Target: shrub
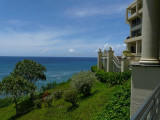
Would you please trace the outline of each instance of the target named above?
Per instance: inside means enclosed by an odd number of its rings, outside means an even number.
[[[52,103],[53,99],[53,96],[51,95],[47,95],[49,96],[45,97],[45,101],[44,101],[45,103],[45,107],[48,107],[46,106],[50,107]]]
[[[120,73],[122,74],[122,78],[125,80],[127,80],[131,78],[131,71],[128,71]]]
[[[41,108],[42,99],[38,99],[34,101],[34,105],[38,107],[39,108]]]
[[[125,84],[118,86],[117,91],[114,92],[113,97],[109,100],[110,101],[106,103],[106,109],[103,113],[98,115],[94,120],[129,120],[130,116],[130,103],[131,87],[131,83],[130,81],[132,80],[130,80],[125,83]]]
[[[48,92],[44,92],[43,95],[43,100],[45,100],[45,98],[50,94]]]
[[[56,90],[55,92],[54,90],[53,96],[54,94],[54,98],[59,99],[62,97],[63,91],[61,90]]]
[[[91,71],[93,72],[97,72],[98,68],[97,70],[97,65],[93,66],[91,66]]]
[[[120,86],[118,90],[113,94],[115,95],[111,98],[110,103],[109,101],[106,105],[106,111],[105,115],[107,119],[107,120],[118,119],[122,119],[126,120],[129,119],[130,115],[129,113],[130,109],[130,81],[125,84]]]
[[[104,71],[100,70],[98,70],[95,75],[102,83],[106,83],[107,77],[108,79],[108,73]]]
[[[113,85],[111,86],[116,85],[120,85],[127,81],[131,76],[131,72],[130,71],[124,72],[119,72],[117,73],[111,72],[97,71],[96,73],[96,77],[102,82],[104,83],[105,82],[109,85]]]
[[[67,102],[69,102],[73,105],[71,106],[76,106],[77,105],[78,97],[77,99],[78,94],[77,90],[70,90],[66,91],[64,95],[64,100]]]
[[[74,75],[73,75],[71,83],[73,88],[77,89],[78,91],[86,96],[88,96],[90,94],[91,90],[92,87],[94,82],[97,78],[96,78],[94,73],[90,71],[84,72],[82,71],[78,73]]]

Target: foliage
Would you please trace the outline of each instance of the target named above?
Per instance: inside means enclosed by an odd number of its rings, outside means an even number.
[[[22,76],[26,79],[33,83],[34,83],[39,80],[46,80],[46,77],[44,73],[46,70],[45,66],[42,65],[32,60],[29,60],[25,59],[17,63],[14,69],[12,74]]]
[[[72,106],[76,106],[78,101],[78,94],[77,90],[69,90],[65,92],[64,96],[64,100],[67,102],[73,103],[72,104]]]
[[[32,60],[29,60],[25,59],[21,61],[16,64],[14,69],[12,73],[11,74],[16,76],[18,76],[16,75],[21,76],[28,80],[29,82],[34,83],[38,81],[39,80],[46,80],[46,77],[44,73],[46,70],[45,66],[42,65]],[[30,96],[31,100],[33,100],[34,92],[35,91],[30,91]]]
[[[49,94],[49,92],[44,92],[43,95],[43,100],[45,100],[45,99]]]
[[[108,78],[108,73],[104,71],[100,70],[98,70],[95,75],[102,83],[106,83],[106,81]]]
[[[121,119],[125,120],[128,120],[130,117],[130,97],[131,91],[130,93],[131,88],[130,90],[131,85],[130,80],[128,81],[124,84],[119,86],[119,87],[116,92],[115,90],[113,97],[110,100],[110,101],[106,103],[106,111],[104,113],[100,114],[96,117],[96,120],[123,120]]]
[[[61,90],[55,90],[53,94],[54,96],[54,98],[58,99],[62,98],[63,91]]]
[[[73,88],[77,89],[78,91],[86,96],[88,96],[90,94],[92,86],[94,82],[97,78],[96,78],[94,73],[90,71],[84,72],[82,71],[78,73],[74,75],[73,75],[71,83]]]
[[[38,107],[39,108],[41,108],[42,100],[43,99],[37,99],[34,101],[34,105]]]
[[[44,100],[45,103],[46,108],[47,106],[50,107],[52,105],[53,97],[52,95],[49,95],[45,97],[45,102]]]
[[[17,117],[16,120],[61,120],[92,120],[98,113],[102,113],[105,109],[105,103],[109,101],[109,98],[111,98],[113,93],[117,88],[117,86],[106,88],[106,84],[102,83],[96,80],[92,88],[92,94],[88,97],[83,97],[82,95],[78,95],[78,103],[77,103],[79,107],[73,107],[72,108],[71,103],[67,102],[64,101],[64,99],[54,100],[56,101],[52,102],[53,107],[46,107],[48,108],[43,107],[43,103],[41,109],[38,109],[31,104],[28,105],[28,101],[19,101],[19,104],[24,108],[20,110],[23,111],[24,111],[22,115]],[[14,117],[15,115],[15,110],[13,107],[14,105],[12,104],[7,107],[3,108],[0,108],[0,120],[8,120]],[[61,89],[65,92],[66,91],[69,89],[70,89],[70,82],[66,82],[57,86],[56,88],[53,88],[53,90],[48,90],[49,93],[51,93],[56,90]],[[36,99],[41,98],[42,98],[41,94],[40,93],[40,98],[38,94],[37,94],[36,95]]]
[[[93,65],[95,66],[91,66],[91,71],[93,72],[97,72],[98,68],[97,70],[97,65]]]
[[[6,77],[5,77],[0,84],[1,91],[5,92],[5,93],[10,95],[13,99],[15,104],[16,110],[17,115],[19,113],[18,108],[18,101],[21,96],[30,92],[31,91],[35,90],[35,86],[27,80],[20,76],[15,76],[11,75]]]
[[[52,82],[50,83],[49,83],[45,86],[41,86],[42,91],[45,92],[47,90],[52,89],[57,86],[57,83],[56,82]]]
[[[107,82],[105,83],[112,86],[115,85],[120,85],[127,81],[131,76],[131,72],[130,71],[124,72],[117,72],[119,73],[110,72],[98,71],[96,74],[97,78],[102,82]]]
[[[0,99],[0,108],[6,107],[14,103],[13,102],[13,101],[11,97],[8,97]]]
[[[129,57],[133,57],[135,55],[132,55],[132,53],[130,51],[124,50],[122,54],[128,56]]]

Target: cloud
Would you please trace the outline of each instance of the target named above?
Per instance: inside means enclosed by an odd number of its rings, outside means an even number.
[[[14,29],[10,27],[8,27],[0,30],[0,44],[1,42],[0,50],[1,48],[0,55],[3,56],[53,56],[76,56],[74,57],[85,56],[87,57],[92,56],[97,56],[97,52],[98,48],[107,49],[111,46],[115,52],[116,54],[120,54],[120,51],[122,51],[125,49],[125,45],[121,44],[120,45],[120,41],[117,42],[119,43],[114,43],[117,39],[115,36],[118,36],[118,41],[120,38],[120,33],[104,36],[101,37],[103,38],[93,38],[91,42],[88,38],[82,37],[75,39],[72,35],[74,36],[81,33],[81,31],[75,30],[77,31],[73,30],[61,29],[63,30],[57,29],[41,29],[37,31],[25,31]],[[77,49],[75,51],[74,47],[75,48]]]
[[[106,49],[110,47],[108,43],[106,44],[105,44],[103,49]]]
[[[76,51],[73,49],[69,49],[69,53],[72,53]]]
[[[120,54],[124,51],[122,50],[126,50],[126,44],[116,44],[110,43],[112,44],[107,43],[103,46],[103,50],[108,50],[110,46],[111,48],[112,46],[112,50],[115,51],[116,56],[117,55],[122,55]]]
[[[97,6],[87,7],[89,6],[85,7],[77,8],[73,8],[67,11],[67,13],[69,16],[76,17],[89,17],[97,15],[106,15],[104,16],[111,15],[120,14],[124,13],[124,12],[126,8],[127,4],[116,4],[118,5],[113,5],[101,6]]]

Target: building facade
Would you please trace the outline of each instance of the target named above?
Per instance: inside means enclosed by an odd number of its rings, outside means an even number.
[[[124,39],[124,43],[125,43],[127,47],[127,51],[129,51],[135,56],[141,56],[142,46],[142,22],[143,0],[135,0],[134,2],[129,5],[126,9],[126,22],[130,27],[130,34],[126,39],[125,41]]]

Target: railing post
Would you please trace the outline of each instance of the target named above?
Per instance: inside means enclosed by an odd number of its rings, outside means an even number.
[[[160,120],[160,95],[158,95],[157,102],[158,102],[157,113],[157,118]]]
[[[104,71],[107,71],[107,57],[106,59],[107,55],[107,51],[105,50],[104,49],[103,56],[103,67]]]
[[[124,72],[129,70],[129,68],[130,60],[129,60],[125,58],[124,57],[121,61],[121,72]]]
[[[102,69],[102,54],[101,49],[99,49],[98,56],[98,62],[97,67],[98,69]]]
[[[113,56],[114,50],[113,52],[111,47],[110,47],[108,52],[107,50],[107,72],[113,72]]]
[[[157,120],[156,117],[156,100],[154,95],[153,103],[154,103],[150,112],[150,116],[152,116],[152,120]]]

